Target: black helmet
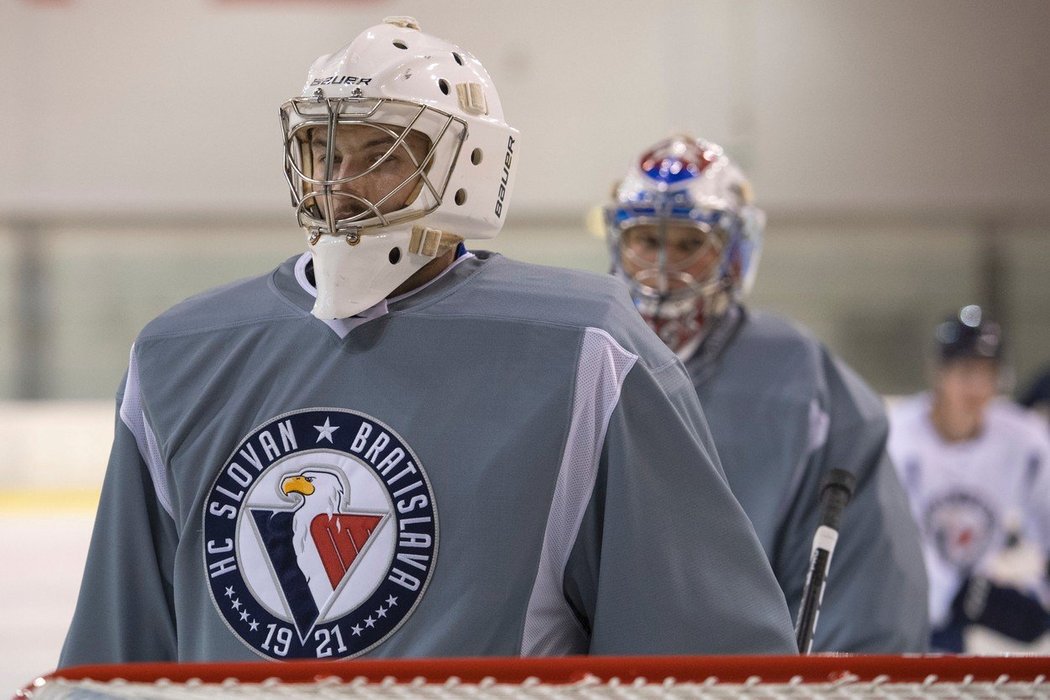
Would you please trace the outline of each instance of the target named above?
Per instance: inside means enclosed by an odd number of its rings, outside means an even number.
[[[946,362],[961,358],[984,358],[1000,361],[1002,357],[1002,333],[999,324],[986,318],[982,308],[976,305],[969,305],[962,308],[957,315],[950,317],[936,327],[935,335],[940,362]]]

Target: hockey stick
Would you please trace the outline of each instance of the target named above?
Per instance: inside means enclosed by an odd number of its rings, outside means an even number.
[[[821,519],[814,536],[809,569],[803,591],[803,595],[796,622],[796,639],[800,653],[806,654],[810,653],[822,601],[832,554],[836,545],[842,512],[851,499],[856,480],[852,473],[839,469],[832,469],[822,480],[820,489]]]

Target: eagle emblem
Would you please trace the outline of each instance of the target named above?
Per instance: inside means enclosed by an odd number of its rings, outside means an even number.
[[[372,417],[344,409],[307,409],[273,418],[243,439],[216,478],[204,510],[204,562],[214,604],[230,629],[255,652],[270,658],[346,658],[358,655],[381,643],[405,622],[426,589],[437,553],[437,516],[430,484],[416,455],[395,431]]]
[[[385,513],[352,513],[343,511],[349,490],[341,473],[319,468],[308,468],[299,473],[284,477],[280,486],[281,493],[298,501],[293,510],[252,509],[251,513],[272,567],[280,583],[300,634],[307,634],[322,611],[326,610],[379,525],[389,516]]]

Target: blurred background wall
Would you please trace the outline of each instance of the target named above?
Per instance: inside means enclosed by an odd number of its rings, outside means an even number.
[[[1050,70],[1045,51],[1050,2],[1030,1],[654,0],[643,5],[601,1],[187,0],[0,0],[0,345],[0,397],[8,399],[110,398],[125,366],[129,346],[141,324],[170,304],[205,287],[266,270],[302,248],[283,180],[277,106],[300,89],[307,65],[389,14],[413,14],[427,31],[454,39],[482,59],[500,88],[508,120],[522,130],[521,172],[506,230],[491,246],[522,258],[604,272],[604,244],[585,230],[585,217],[638,152],[673,129],[686,129],[719,142],[745,167],[770,220],[753,303],[793,315],[838,351],[885,394],[918,390],[932,323],[964,303],[986,303],[1006,324],[1018,377],[1024,379],[1050,358]]]
[[[488,246],[526,260],[605,272],[604,242],[587,232],[585,218],[636,155],[675,128],[720,142],[749,174],[770,222],[752,303],[793,316],[826,341],[886,396],[919,390],[933,324],[965,303],[984,303],[1005,325],[1016,375],[1023,382],[1050,360],[1050,72],[1046,49],[1050,3],[1043,0],[649,0],[643,4],[596,0],[0,0],[0,442],[0,517],[30,502],[10,495],[26,486],[97,489],[112,433],[112,399],[136,333],[147,320],[183,297],[232,279],[262,273],[303,248],[283,180],[278,105],[300,91],[307,65],[387,15],[413,14],[426,31],[457,41],[481,58],[499,86],[508,120],[522,131],[519,179],[505,232]],[[4,520],[5,561],[24,557],[3,582],[23,587],[3,596],[5,624],[21,625],[11,644],[39,655],[14,672],[22,678],[53,662],[72,604],[71,591],[26,602],[62,561],[69,590],[75,590],[90,513],[90,494],[72,524],[78,535],[53,548],[23,549],[16,534],[38,537],[45,518]]]

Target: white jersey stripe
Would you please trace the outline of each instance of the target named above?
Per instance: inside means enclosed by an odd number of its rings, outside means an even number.
[[[158,448],[155,436],[146,419],[142,406],[134,345],[130,357],[127,381],[119,413],[122,421],[133,434],[140,453],[148,468],[154,485],[158,501],[165,511],[174,519],[173,509],[168,492],[166,470]]]
[[[576,371],[572,418],[547,521],[538,569],[526,613],[521,649],[521,656],[556,655],[586,652],[588,640],[563,595],[564,571],[595,484],[600,456],[608,425],[626,377],[638,357],[625,350],[606,332],[596,328],[586,328]]]

